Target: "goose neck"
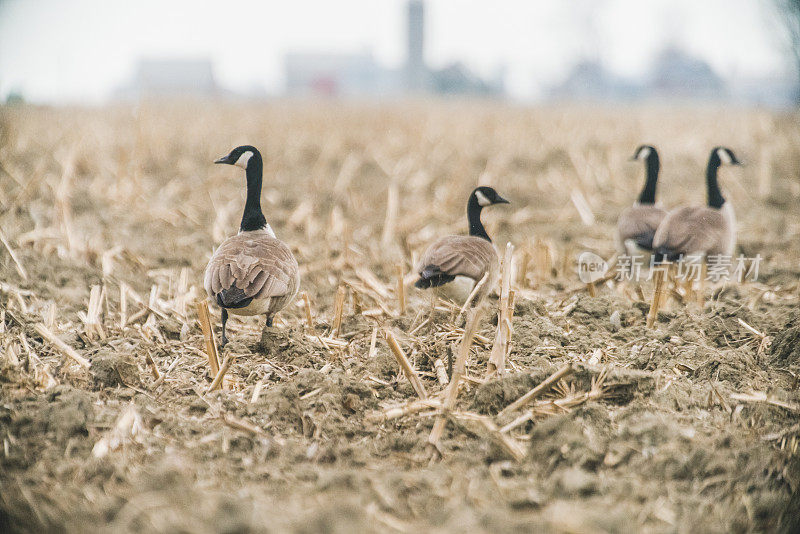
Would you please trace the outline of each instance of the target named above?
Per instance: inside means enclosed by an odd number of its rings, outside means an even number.
[[[657,182],[660,168],[660,163],[659,158],[656,152],[653,150],[646,160],[646,179],[645,184],[639,196],[638,201],[641,204],[654,204],[655,202]]]
[[[481,214],[482,208],[474,194],[472,195],[467,206],[467,215],[469,226],[469,234],[472,236],[479,237],[491,242],[491,240],[486,231],[481,221]]]
[[[725,198],[722,195],[719,187],[717,174],[720,165],[712,158],[708,164],[706,172],[707,198],[707,205],[713,208],[720,209],[725,202]]]
[[[247,231],[260,230],[266,226],[266,220],[262,212],[260,199],[261,195],[263,166],[259,153],[255,153],[248,162],[246,171],[247,187],[246,202],[240,227],[240,231]]]

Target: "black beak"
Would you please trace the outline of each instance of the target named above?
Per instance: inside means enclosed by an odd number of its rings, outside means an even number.
[[[510,204],[510,201],[506,200],[498,195],[497,196],[494,202],[496,204]]]
[[[225,156],[220,157],[213,162],[216,164],[229,164],[229,163],[228,159],[229,155],[225,155]]]

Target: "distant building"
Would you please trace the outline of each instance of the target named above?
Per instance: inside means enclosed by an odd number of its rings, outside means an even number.
[[[379,64],[370,52],[345,54],[319,52],[287,54],[284,59],[286,94],[292,96],[373,97],[436,94],[484,96],[495,96],[504,94],[502,74],[496,80],[486,81],[469,70],[466,66],[457,62],[438,70],[431,70],[424,61],[425,41],[424,37],[425,13],[423,0],[410,0],[407,5],[407,58],[404,66],[400,70],[390,69]]]
[[[730,95],[727,85],[708,63],[674,47],[668,47],[656,56],[650,69],[649,75],[643,81],[634,81],[623,78],[607,70],[600,62],[593,60],[585,60],[576,64],[562,83],[552,88],[548,93],[551,98],[564,100],[595,101],[631,101],[645,99],[714,100],[730,100]]]
[[[339,54],[321,53],[289,53],[284,60],[287,93],[291,96],[364,97],[386,95],[396,91],[399,80],[398,73],[383,67],[377,63],[371,53]]]
[[[492,96],[501,95],[504,91],[502,76],[493,81],[486,81],[476,75],[460,62],[456,62],[444,68],[429,73],[432,88],[435,93],[446,95]]]
[[[117,96],[124,99],[138,99],[144,97],[213,97],[221,94],[221,90],[215,80],[211,59],[142,59],[137,63],[132,80],[128,84],[117,91]]]
[[[584,60],[574,66],[563,82],[550,89],[549,96],[554,99],[561,100],[592,101],[621,101],[640,98],[642,90],[641,86],[623,79],[609,72],[599,61],[591,60]]]
[[[692,56],[676,47],[667,47],[656,58],[653,65],[648,89],[650,94],[657,97],[700,99],[723,99],[726,95],[726,84],[706,61]]]
[[[491,81],[487,81],[471,71],[462,62],[455,62],[441,69],[432,69],[427,66],[424,56],[425,42],[424,36],[425,14],[424,0],[409,0],[407,7],[407,59],[405,68],[406,88],[410,94],[430,94],[484,96],[501,96],[504,92],[504,85],[502,77]]]
[[[429,86],[429,74],[424,57],[424,5],[422,0],[410,0],[407,5],[407,59],[405,69],[407,91],[411,93],[418,93],[425,92]]]

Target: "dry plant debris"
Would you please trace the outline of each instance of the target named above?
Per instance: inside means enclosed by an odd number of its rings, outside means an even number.
[[[282,103],[271,106],[187,103],[98,109],[3,108],[0,118],[0,530],[34,531],[193,532],[443,531],[768,531],[797,529],[800,480],[800,267],[800,133],[795,115],[756,111],[552,108],[535,110],[475,103],[369,106]],[[725,176],[726,197],[737,208],[740,252],[764,257],[758,281],[666,290],[647,329],[652,280],[620,285],[611,273],[588,288],[577,278],[575,259],[585,249],[610,259],[616,214],[636,196],[642,170],[624,163],[632,147],[652,136],[664,155],[664,204],[696,203],[707,149],[719,143],[720,131],[753,162],[736,176]],[[214,245],[237,228],[243,184],[210,164],[234,140],[256,144],[264,153],[264,209],[274,230],[293,247],[302,269],[302,294],[261,341],[259,319],[234,317],[228,323],[232,341],[217,355],[219,312],[203,302],[202,272]],[[477,183],[495,186],[514,202],[507,211],[484,214],[489,233],[505,245],[502,284],[477,307],[415,290],[411,269],[425,245],[444,233],[463,233],[463,199]]]

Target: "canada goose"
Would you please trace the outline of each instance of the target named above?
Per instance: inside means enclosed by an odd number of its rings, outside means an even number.
[[[416,287],[422,289],[441,286],[461,276],[471,279],[476,283],[482,279],[485,274],[489,273],[488,283],[481,289],[484,294],[492,288],[498,273],[499,261],[498,255],[480,219],[481,211],[485,206],[510,202],[502,197],[492,188],[483,186],[477,188],[470,194],[467,205],[467,217],[469,225],[469,236],[454,235],[443,237],[428,247],[419,261],[417,270],[419,278],[415,283]]]
[[[213,163],[235,165],[246,169],[247,187],[246,202],[238,234],[224,240],[213,254],[205,271],[204,286],[208,294],[222,309],[222,347],[227,343],[225,328],[229,313],[247,316],[266,314],[266,327],[271,327],[274,314],[286,306],[293,298],[299,289],[299,273],[298,264],[288,246],[277,238],[262,213],[260,201],[263,165],[260,152],[252,146],[246,145],[235,148],[227,155],[218,159]]]
[[[644,161],[646,166],[646,179],[645,184],[636,202],[621,213],[618,220],[616,240],[619,255],[635,256],[637,248],[647,251],[652,251],[653,238],[657,229],[667,214],[665,210],[655,205],[656,188],[660,164],[658,154],[654,146],[646,145],[641,145],[637,149],[630,161]]]
[[[734,252],[736,240],[736,222],[733,207],[722,195],[718,184],[717,171],[722,164],[741,165],[732,151],[723,147],[715,147],[710,154],[706,171],[707,205],[703,206],[678,208],[670,212],[659,227],[653,239],[653,249],[659,258],[674,261],[683,256],[705,256],[718,255],[731,256]]]

